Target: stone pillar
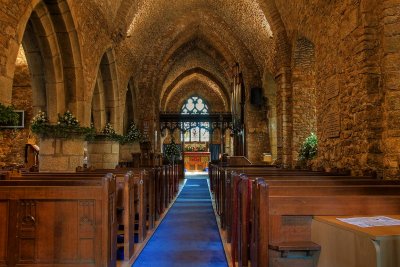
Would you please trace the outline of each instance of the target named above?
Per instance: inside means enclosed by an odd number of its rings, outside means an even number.
[[[83,166],[84,156],[84,151],[85,141],[82,139],[73,139],[69,140],[60,138],[41,138],[40,141],[39,163],[39,172],[75,172],[77,166]]]
[[[292,136],[293,138],[292,129],[292,97],[291,76],[291,72],[290,68],[282,67],[276,78],[278,84],[277,101],[277,118],[278,116],[277,125],[277,145],[278,157],[277,162],[285,167],[289,167],[293,165],[292,158]]]
[[[118,165],[119,161],[120,147],[119,143],[115,141],[105,140],[101,141],[97,140],[88,142],[87,148],[88,158],[88,167],[92,167],[96,169],[114,169]]]
[[[130,162],[133,160],[132,157],[132,153],[140,153],[140,145],[137,141],[136,143],[120,145],[119,152],[119,161],[122,162]]]

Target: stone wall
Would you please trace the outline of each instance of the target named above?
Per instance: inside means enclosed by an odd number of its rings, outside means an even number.
[[[265,102],[262,106],[255,106],[250,103],[250,101],[247,101],[247,105],[249,106],[246,110],[246,130],[247,151],[248,159],[253,163],[262,161],[262,153],[270,152],[271,151],[269,135],[269,124],[267,116],[267,106]]]
[[[22,60],[18,66],[17,64],[14,79],[12,101],[12,105],[18,110],[24,110],[25,112],[24,129],[0,129],[0,140],[1,144],[0,149],[0,167],[17,165],[20,166],[25,164],[25,145],[28,143],[36,143],[35,136],[32,135],[29,129],[30,122],[34,116],[32,104],[32,91],[30,75],[26,62]]]
[[[300,148],[305,138],[309,136],[311,132],[316,133],[317,128],[316,107],[315,69],[315,58],[314,45],[308,40],[306,38],[300,37],[294,43],[292,62],[292,79],[293,101],[293,130],[292,153],[293,164],[296,164]]]
[[[315,50],[315,78],[317,117],[317,133],[319,140],[319,151],[317,166],[327,169],[346,169],[357,175],[375,173],[379,176],[392,177],[399,172],[399,157],[397,125],[397,105],[399,77],[397,67],[399,48],[398,43],[398,15],[399,2],[390,0],[384,1],[372,0],[354,1],[348,0],[327,4],[322,1],[292,1],[276,0],[276,4],[290,39],[294,43],[299,36],[303,36],[313,43]],[[296,111],[296,69],[293,67],[293,110]],[[297,114],[293,112],[293,152],[295,151],[296,119]],[[291,62],[297,61],[295,56]],[[290,136],[290,132],[283,135]]]
[[[380,48],[379,55],[382,72],[379,82],[383,88],[383,101],[382,116],[379,118],[382,119],[382,141],[376,145],[375,154],[379,155],[383,160],[384,175],[387,177],[399,176],[400,154],[400,63],[400,11],[400,2],[392,0],[387,0],[382,2],[382,8],[375,11],[380,13],[374,18],[379,20],[379,28],[380,32],[379,41],[382,44]],[[379,131],[379,126],[376,130]],[[380,77],[375,75],[376,78]]]

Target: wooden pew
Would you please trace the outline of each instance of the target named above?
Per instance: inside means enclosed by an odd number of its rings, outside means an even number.
[[[258,166],[235,166],[233,167],[219,166],[214,167],[210,173],[214,176],[215,184],[214,191],[218,214],[221,216],[221,226],[227,230],[227,238],[230,243],[231,239],[231,223],[233,214],[231,210],[233,205],[231,196],[233,191],[232,192],[233,184],[231,174],[236,168],[243,172],[249,173],[253,176],[252,179],[254,179],[258,176],[263,175],[268,175],[268,179],[276,180],[282,183],[280,180],[284,179],[303,180],[303,183],[313,183],[312,181],[306,182],[306,180],[324,180],[329,182],[325,183],[326,186],[339,185],[340,183],[345,184],[350,180],[353,181],[349,183],[355,185],[365,183],[372,185],[374,184],[381,183],[368,177],[357,177],[345,176],[342,174],[335,173],[335,176],[331,173],[290,170],[283,170],[272,167]],[[331,182],[330,180],[335,180],[335,182]],[[233,196],[237,199],[239,196]],[[385,183],[389,184],[392,182],[387,182]]]
[[[137,239],[139,243],[143,242],[147,235],[148,230],[154,227],[154,191],[152,190],[153,186],[152,185],[154,181],[149,175],[152,170],[151,168],[147,169],[141,168],[134,169],[130,168],[120,168],[116,169],[98,169],[92,170],[85,172],[77,172],[77,175],[83,173],[87,175],[96,175],[110,172],[114,173],[118,177],[123,177],[127,172],[131,172],[133,174],[134,184],[134,212],[133,216],[134,220],[134,228],[137,228],[136,234],[138,235]],[[126,221],[126,214],[124,211],[124,217],[123,221]],[[118,181],[123,185],[124,181],[123,179]],[[124,258],[127,258],[126,254],[124,252]],[[129,236],[130,240],[132,237],[130,234]],[[120,187],[122,188],[125,186],[121,185]],[[125,223],[124,225],[124,233],[125,231]],[[124,243],[126,242],[124,237]],[[130,232],[131,227],[129,227]]]
[[[116,179],[117,202],[116,205],[118,211],[122,212],[122,216],[117,215],[117,220],[120,225],[123,225],[123,233],[124,241],[122,244],[124,252],[124,260],[128,260],[133,256],[134,252],[135,228],[135,216],[136,212],[140,213],[139,218],[143,218],[144,209],[139,208],[137,203],[135,206],[135,200],[140,198],[142,191],[138,185],[141,178],[141,173],[137,171],[135,172],[130,171],[128,172],[123,172],[115,175]],[[89,172],[67,173],[23,173],[18,176],[10,176],[10,179],[15,180],[40,180],[48,182],[46,183],[51,183],[55,180],[77,181],[94,180],[100,179],[108,173],[106,170],[102,172]],[[142,222],[138,228],[139,228],[137,232],[142,233],[142,239],[143,237],[145,222]],[[122,218],[118,221],[119,216]]]
[[[251,180],[261,176],[266,177],[267,175],[269,180],[275,180],[279,181],[284,180],[328,180],[346,180],[344,181],[352,180],[356,181],[364,179],[372,179],[369,177],[359,177],[338,175],[334,176],[324,173],[324,175],[320,176],[313,172],[288,170],[277,170],[260,168],[259,168],[245,170],[247,175]],[[227,230],[228,243],[231,239],[231,223],[233,214],[232,212],[232,208],[234,204],[233,199],[235,182],[233,177],[241,176],[234,171],[227,172],[219,186],[220,189],[215,198],[219,207],[217,211],[221,219],[221,227]]]
[[[116,184],[115,177],[109,175],[101,179],[77,181],[56,180],[52,181],[34,180],[10,180],[0,181],[0,239],[0,265],[7,266],[116,266],[116,234],[117,230],[116,215]]]
[[[312,217],[318,215],[347,216],[359,214],[363,215],[396,214],[400,213],[400,181],[385,181],[381,185],[377,184],[361,185],[328,185],[321,186],[318,181],[309,181],[307,185],[301,185],[305,181],[299,181],[299,186],[294,186],[292,181],[290,186],[275,185],[268,185],[269,182],[261,178],[256,181],[245,179],[241,190],[251,183],[254,189],[250,192],[252,201],[250,210],[243,204],[249,201],[246,195],[242,196],[240,209],[242,209],[241,220],[244,220],[243,214],[250,213],[252,225],[251,230],[251,242],[246,244],[249,240],[248,231],[248,225],[242,224],[237,227],[243,241],[239,245],[242,249],[239,259],[240,266],[247,266],[248,255],[244,248],[250,246],[251,266],[312,266],[314,259],[296,259],[282,258],[281,254],[297,249],[306,251],[316,249],[318,245],[311,243],[311,223]]]

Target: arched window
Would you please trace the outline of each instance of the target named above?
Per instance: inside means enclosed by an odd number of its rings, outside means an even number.
[[[208,106],[205,101],[201,98],[197,96],[193,96],[187,99],[181,109],[181,114],[198,115],[202,115],[209,114],[209,110]],[[208,123],[202,123],[200,127],[199,126],[191,127],[189,122],[184,123],[186,128],[190,129],[184,133],[184,142],[209,142],[209,131],[205,128],[208,128]]]

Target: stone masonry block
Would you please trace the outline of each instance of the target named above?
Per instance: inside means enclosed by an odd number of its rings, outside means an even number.
[[[119,159],[119,154],[104,154],[103,157],[103,162],[108,163],[118,163]]]
[[[112,151],[110,152],[115,153],[119,153],[120,147],[120,146],[118,142],[114,142],[112,145]]]
[[[84,140],[74,139],[72,140],[64,140],[62,144],[62,151],[63,155],[74,155],[79,156],[77,155],[83,156],[84,152],[85,141]]]
[[[74,170],[75,172],[76,167],[81,166],[83,166],[83,156],[70,156],[69,159],[69,168],[70,170]]]
[[[40,156],[39,154],[39,171],[48,172],[65,172],[69,170],[69,157],[63,156],[53,157],[55,156]]]
[[[88,162],[90,163],[94,163],[103,162],[103,155],[101,154],[88,154]]]
[[[53,139],[40,139],[39,143],[40,151],[40,155],[54,155],[55,153],[55,140]]]
[[[88,152],[90,154],[94,154],[111,153],[112,151],[112,143],[108,141],[96,141],[92,142],[89,142],[87,146]]]

